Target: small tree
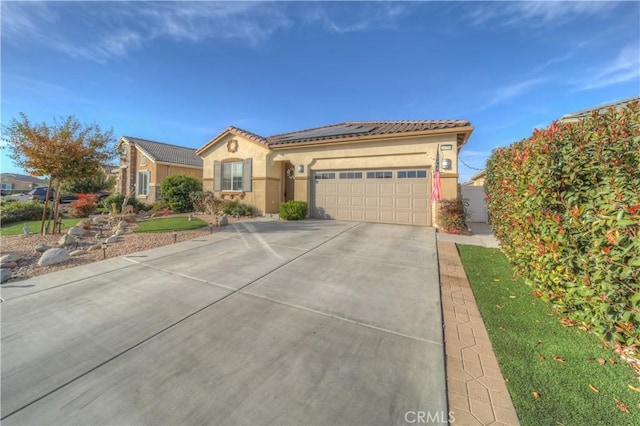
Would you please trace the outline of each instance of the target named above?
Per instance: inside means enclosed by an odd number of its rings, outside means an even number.
[[[63,119],[55,120],[53,125],[43,123],[36,125],[32,124],[24,113],[20,113],[21,120],[13,118],[8,125],[3,127],[3,132],[7,140],[10,150],[10,156],[16,165],[32,176],[48,176],[49,184],[43,209],[41,232],[44,233],[47,208],[50,191],[53,185],[57,185],[55,219],[58,213],[57,208],[60,195],[59,184],[69,181],[94,176],[101,171],[101,165],[107,163],[115,151],[113,149],[114,139],[112,130],[103,132],[97,124],[87,125],[81,125],[74,116],[69,116]]]
[[[161,193],[163,200],[167,202],[172,210],[176,212],[188,212],[193,211],[194,207],[193,202],[190,196],[192,192],[202,191],[202,182],[199,180],[193,177],[185,175],[176,175],[165,177],[161,182]]]

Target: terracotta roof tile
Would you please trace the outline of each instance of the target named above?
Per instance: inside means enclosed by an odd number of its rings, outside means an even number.
[[[196,149],[153,141],[127,136],[122,137],[140,149],[148,157],[154,162],[158,162],[200,167],[203,167],[203,162],[201,158],[196,155]]]
[[[418,121],[362,121],[346,122],[325,126],[269,136],[266,139],[270,146],[278,145],[291,144],[310,141],[334,140],[348,137],[371,136],[392,134],[411,133],[431,130],[450,129],[470,126],[470,122],[466,120],[422,120]]]

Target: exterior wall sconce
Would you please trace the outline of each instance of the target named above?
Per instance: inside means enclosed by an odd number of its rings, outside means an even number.
[[[304,173],[304,165],[301,164],[297,166],[297,172],[300,173]]]
[[[445,170],[451,170],[452,168],[452,163],[451,159],[442,159],[442,169]]]

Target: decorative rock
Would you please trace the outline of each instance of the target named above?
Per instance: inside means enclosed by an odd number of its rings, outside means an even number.
[[[98,243],[91,246],[86,250],[88,251],[92,251],[101,249],[101,243]]]
[[[25,258],[25,254],[19,253],[9,253],[0,257],[0,264],[2,264],[8,262],[17,262],[24,259]]]
[[[122,217],[122,219],[124,222],[131,223],[136,223],[137,220],[135,214],[130,214]]]
[[[125,229],[127,227],[128,223],[129,222],[127,222],[123,220],[119,222],[117,226],[121,229]]]
[[[66,250],[61,248],[52,248],[43,253],[43,254],[38,261],[38,266],[46,266],[58,264],[66,262],[70,260],[71,258]]]
[[[0,269],[0,283],[4,283],[11,279],[12,275],[12,272],[8,269]]]
[[[76,224],[75,226],[84,230],[89,230],[91,227],[91,221],[87,219],[84,219]]]
[[[87,230],[84,229],[77,226],[73,226],[75,227],[71,227],[67,232],[68,235],[77,236],[83,236],[87,234]]]
[[[156,218],[161,217],[164,215],[160,212],[156,212],[151,215],[151,218]]]
[[[91,222],[94,224],[103,224],[108,222],[109,221],[109,217],[108,216],[98,215],[99,216],[94,216],[91,218]]]
[[[77,239],[72,235],[67,234],[62,236],[58,242],[58,245],[62,246],[66,246],[75,244],[77,243]]]
[[[117,242],[119,237],[117,235],[113,235],[109,237],[104,241],[108,244],[114,243]]]
[[[37,252],[44,252],[52,247],[42,243],[39,244],[37,244],[34,249]]]
[[[224,214],[219,223],[219,226],[227,226],[229,223],[228,219],[226,215],[225,216]]]
[[[17,267],[18,266],[16,262],[3,262],[0,264],[0,268],[5,269],[12,269]]]
[[[114,235],[116,236],[120,236],[125,234],[125,231],[121,229],[120,229],[116,231]]]
[[[79,249],[80,250],[75,250],[68,254],[72,257],[81,256],[87,254],[87,250]]]

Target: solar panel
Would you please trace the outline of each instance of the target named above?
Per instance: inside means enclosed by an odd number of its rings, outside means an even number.
[[[295,133],[279,139],[283,141],[287,141],[311,138],[329,137],[330,136],[347,135],[361,133],[365,133],[371,131],[374,127],[347,125],[341,125],[328,128],[324,128],[318,129]]]

